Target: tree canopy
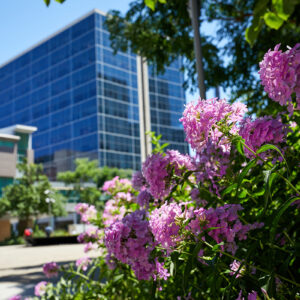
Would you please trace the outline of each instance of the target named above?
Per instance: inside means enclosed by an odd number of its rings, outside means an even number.
[[[81,158],[75,160],[76,167],[74,171],[69,171],[63,172],[58,174],[57,179],[64,182],[67,185],[72,185],[74,190],[78,193],[81,202],[96,204],[99,199],[101,195],[101,188],[103,184],[106,180],[110,180],[116,176],[118,176],[121,178],[130,178],[133,170],[127,170],[107,167],[99,168],[97,160],[90,161],[88,158]]]
[[[279,30],[273,29],[261,22],[257,31],[256,41],[251,48],[245,37],[245,31],[252,24],[253,16],[257,17],[257,5],[261,2],[256,0],[244,1],[233,0],[220,2],[206,0],[202,2],[201,24],[205,21],[209,25],[216,26],[216,35],[212,36],[205,33],[203,26],[201,30],[206,88],[220,86],[231,89],[231,100],[240,99],[246,100],[251,112],[258,114],[272,114],[278,107],[275,103],[268,100],[258,83],[259,79],[257,73],[259,64],[267,50],[279,43],[284,47],[295,44],[298,40],[300,32],[300,8],[299,1],[294,1],[294,8],[287,22],[282,23]],[[179,57],[183,57],[183,68],[187,75],[185,87],[194,88],[196,84],[196,78],[192,28],[185,1],[176,0],[163,3],[156,1],[154,10],[148,7],[143,0],[131,1],[130,8],[124,16],[117,10],[110,11],[106,24],[111,34],[111,46],[116,51],[127,51],[130,47],[133,52],[146,57],[149,63],[155,65],[158,72],[163,72],[166,65],[170,64]],[[274,5],[269,1],[264,1],[264,6],[261,13],[270,11]],[[264,18],[264,14],[259,19]]]
[[[33,164],[29,164],[25,161],[17,166],[22,175],[21,177],[16,179],[14,183],[4,188],[3,192],[3,196],[0,200],[0,215],[2,215],[9,212],[11,215],[19,217],[21,219],[28,221],[30,217],[49,212],[49,206],[46,200],[50,192],[52,198],[56,201],[51,204],[51,213],[56,216],[63,215],[65,214],[64,205],[64,199],[62,195],[54,191],[51,186],[47,176],[43,175],[43,170],[42,165]]]

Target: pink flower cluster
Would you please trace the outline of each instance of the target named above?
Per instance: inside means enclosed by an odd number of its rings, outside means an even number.
[[[88,257],[83,257],[79,259],[76,262],[76,267],[80,268],[81,270],[86,271],[88,267],[88,266],[91,262],[91,259]]]
[[[155,264],[149,261],[151,252],[153,249],[152,235],[149,229],[149,223],[146,219],[146,210],[138,210],[125,216],[121,221],[117,221],[105,230],[105,242],[108,252],[109,257],[114,257],[123,263],[128,264],[131,266],[136,275],[139,280],[143,279],[148,280],[153,274],[155,270]]]
[[[136,200],[140,207],[144,208],[148,208],[149,206],[150,201],[152,197],[150,193],[149,194],[148,190],[144,189],[145,190],[140,191],[139,195],[138,195]]]
[[[188,103],[184,112],[183,113],[183,117],[179,120],[182,122],[186,136],[186,140],[196,152],[201,153],[207,146],[210,142],[215,148],[221,148],[225,152],[230,152],[230,145],[227,139],[223,137],[223,133],[217,128],[217,123],[227,117],[227,124],[232,124],[231,134],[237,132],[237,128],[236,123],[242,120],[244,115],[248,111],[245,105],[238,102],[231,105],[224,99],[213,98],[208,100],[200,100],[196,103]]]
[[[46,277],[50,278],[52,277],[56,277],[58,275],[59,267],[56,262],[50,262],[43,265],[43,271],[46,276]]]
[[[38,283],[35,287],[35,293],[34,291],[35,296],[41,297],[41,296],[45,295],[47,287],[48,282],[44,281],[42,281]]]
[[[138,171],[134,173],[132,177],[132,186],[135,190],[139,191],[145,186],[146,182],[144,177],[141,171]]]
[[[95,226],[88,226],[86,230],[78,236],[77,240],[81,243],[88,243],[90,242],[95,243],[101,240],[102,230]]]
[[[181,154],[177,151],[173,150],[168,150],[165,155],[159,153],[151,155],[147,159],[143,164],[142,168],[142,172],[147,184],[148,189],[152,196],[157,199],[160,199],[167,196],[170,192],[174,184],[174,183],[171,177],[172,170],[178,176],[186,170],[194,169],[194,165],[190,156]]]
[[[288,100],[290,100],[293,92],[297,93],[296,94],[297,102],[299,108],[300,102],[300,43],[294,46],[293,48],[283,52],[279,50],[280,44],[276,45],[273,51],[270,49],[264,56],[263,61],[259,63],[260,68],[259,72],[261,80],[265,90],[268,94],[271,99],[277,102],[281,105],[286,105]]]
[[[102,217],[104,225],[109,226],[113,223],[118,220],[122,220],[123,216],[125,215],[126,211],[125,207],[123,205],[119,206],[118,207],[118,203],[115,199],[111,199],[106,202]]]
[[[205,230],[213,227],[217,227],[217,229],[212,230],[207,233],[218,243],[224,242],[226,244],[221,248],[225,248],[228,251],[234,254],[238,247],[236,243],[236,239],[241,240],[247,239],[247,233],[251,230],[258,228],[260,228],[265,224],[261,223],[257,223],[244,225],[239,221],[239,218],[237,212],[243,209],[240,205],[232,204],[226,204],[222,207],[212,208],[207,209],[202,208],[194,210],[192,219],[189,224],[188,227],[191,231],[196,237],[200,234]]]
[[[170,253],[176,245],[181,239],[179,235],[180,225],[175,221],[182,216],[182,212],[180,207],[177,203],[173,203],[169,204],[165,203],[160,208],[156,208],[150,215],[149,225],[152,232],[156,241],[164,248]]]
[[[105,182],[102,188],[102,190],[108,194],[113,195],[118,192],[125,190],[126,190],[131,187],[131,183],[130,180],[126,179],[119,179],[119,176],[117,176],[111,180]]]
[[[274,145],[278,145],[284,141],[287,133],[287,126],[281,123],[280,120],[272,118],[268,116],[264,116],[266,117],[259,118],[253,121],[249,118],[245,119],[242,123],[239,133],[245,140],[246,145],[256,152],[262,145],[270,143]],[[245,149],[245,154],[250,157],[254,155],[247,149]]]
[[[81,220],[84,224],[85,223],[89,224],[91,220],[95,219],[97,217],[97,213],[96,209],[94,205],[90,205],[86,203],[80,203],[75,206],[75,211],[81,216]]]

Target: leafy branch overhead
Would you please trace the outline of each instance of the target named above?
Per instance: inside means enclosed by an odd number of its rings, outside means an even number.
[[[50,5],[50,1],[52,0],[44,0],[45,3],[48,7]],[[54,0],[57,2],[61,4],[67,0]]]
[[[300,15],[299,14],[299,6],[296,10],[296,6],[300,4],[300,0],[264,0],[260,1],[257,1],[253,11],[253,17],[250,26],[246,30],[245,35],[247,41],[252,47],[256,41],[259,34],[262,29],[264,22],[269,28],[277,30],[281,28],[285,22],[292,24],[295,23],[296,14]]]

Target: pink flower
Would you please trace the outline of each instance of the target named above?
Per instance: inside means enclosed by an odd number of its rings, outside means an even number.
[[[10,298],[8,299],[11,300],[21,300],[21,296],[20,295],[16,295]]]
[[[149,223],[151,231],[153,234],[156,241],[161,244],[161,246],[167,250],[168,252],[172,252],[172,248],[176,246],[177,242],[181,240],[179,233],[180,226],[176,223],[176,219],[182,216],[182,212],[180,207],[177,203],[165,204],[160,207],[156,209],[151,213]]]
[[[130,189],[131,187],[131,181],[127,179],[119,179],[119,176],[116,176],[116,177],[109,181],[106,181],[103,186],[102,189],[102,190],[106,192],[107,194],[114,195],[118,192]]]
[[[132,177],[132,184],[133,188],[139,191],[140,191],[145,184],[145,179],[141,171],[138,171],[134,173]]]
[[[125,207],[123,205],[119,206],[118,207],[118,202],[114,199],[110,199],[112,200],[108,200],[105,204],[104,210],[102,216],[103,222],[106,226],[110,226],[113,223],[118,220],[122,220],[123,216],[125,215],[126,211]]]
[[[153,248],[152,239],[153,238],[149,229],[149,223],[146,218],[146,210],[138,210],[125,216],[121,221],[117,221],[105,230],[105,243],[108,253],[107,261],[109,262],[110,266],[113,266],[113,257],[122,262],[130,265],[136,276],[139,280],[148,280],[153,274],[155,270],[155,266],[153,262],[150,262],[150,254]]]
[[[217,127],[218,122],[227,118],[227,124],[232,124],[231,133],[235,133],[237,129],[236,123],[242,120],[244,115],[248,111],[245,105],[241,103],[236,103],[231,105],[224,99],[218,100],[216,97],[208,100],[200,100],[196,103],[192,103],[187,104],[183,116],[180,120],[182,122],[186,136],[186,140],[196,152],[201,153],[207,146],[209,141],[213,146],[221,149],[225,152],[230,152],[230,145],[227,140],[219,130]]]
[[[272,52],[271,48],[264,56],[263,61],[259,63],[260,68],[259,72],[261,80],[265,90],[268,94],[271,99],[277,102],[281,105],[286,105],[288,100],[290,100],[292,92],[296,92],[296,97],[299,106],[300,96],[300,54],[299,47],[300,49],[300,44],[296,44],[293,48],[284,52],[281,50],[279,50],[280,44],[277,44]]]
[[[44,281],[42,281],[38,283],[35,287],[35,293],[34,291],[35,296],[41,297],[42,296],[46,293],[47,286],[48,282]]]
[[[194,165],[190,156],[181,154],[177,151],[173,150],[168,150],[165,155],[161,154],[162,153],[153,154],[147,158],[142,167],[142,172],[145,179],[149,187],[148,190],[154,198],[159,199],[167,196],[170,192],[175,183],[171,176],[173,172],[178,176],[187,170],[194,169]]]
[[[92,243],[93,242],[89,242],[85,245],[84,250],[85,254],[86,253],[92,250],[93,250],[97,249],[97,245]]]
[[[94,205],[90,205],[86,211],[81,216],[81,220],[84,224],[85,223],[89,224],[91,220],[96,219],[97,216],[97,212]]]
[[[52,277],[56,277],[58,275],[59,267],[56,262],[50,262],[43,265],[43,271],[46,276],[46,277],[50,278]]]
[[[85,223],[89,224],[91,220],[95,219],[97,216],[97,212],[94,205],[90,205],[85,203],[80,203],[75,206],[75,211],[81,216],[81,220],[84,224]]]
[[[84,271],[86,271],[88,267],[88,266],[91,262],[91,259],[87,257],[83,257],[79,259],[76,262],[76,267],[78,267]]]
[[[76,213],[80,214],[80,215],[85,213],[87,210],[89,206],[87,203],[78,203],[75,207],[75,209]]]
[[[253,121],[249,118],[245,119],[242,123],[239,133],[245,140],[246,145],[250,147],[255,152],[264,144],[270,143],[275,145],[279,145],[280,143],[284,142],[288,131],[287,126],[281,123],[280,121],[266,115],[265,117],[257,119]],[[247,149],[245,149],[245,154],[250,157],[254,155]],[[268,154],[264,153],[259,156],[265,156]]]
[[[240,268],[241,263],[238,261],[234,260],[232,264],[231,263],[230,268],[232,272],[230,272],[231,277],[232,276],[235,275],[235,274],[238,270],[238,274],[237,272],[236,277],[237,278],[241,277],[243,272],[245,269],[244,267]]]
[[[150,192],[149,194],[148,190],[142,190],[137,197],[137,202],[140,206],[140,207],[144,208],[148,208],[149,207],[149,203],[151,199],[152,198]]]

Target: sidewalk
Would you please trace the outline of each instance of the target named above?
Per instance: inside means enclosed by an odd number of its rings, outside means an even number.
[[[79,258],[85,256],[82,244],[75,244],[73,245],[41,246],[42,247],[27,247],[23,245],[11,246],[0,246],[0,300],[7,300],[12,296],[19,294],[23,296],[34,296],[34,287],[37,282],[47,279],[41,270],[44,263],[52,261],[62,264],[73,262]],[[96,252],[91,252],[90,256],[96,256]]]

